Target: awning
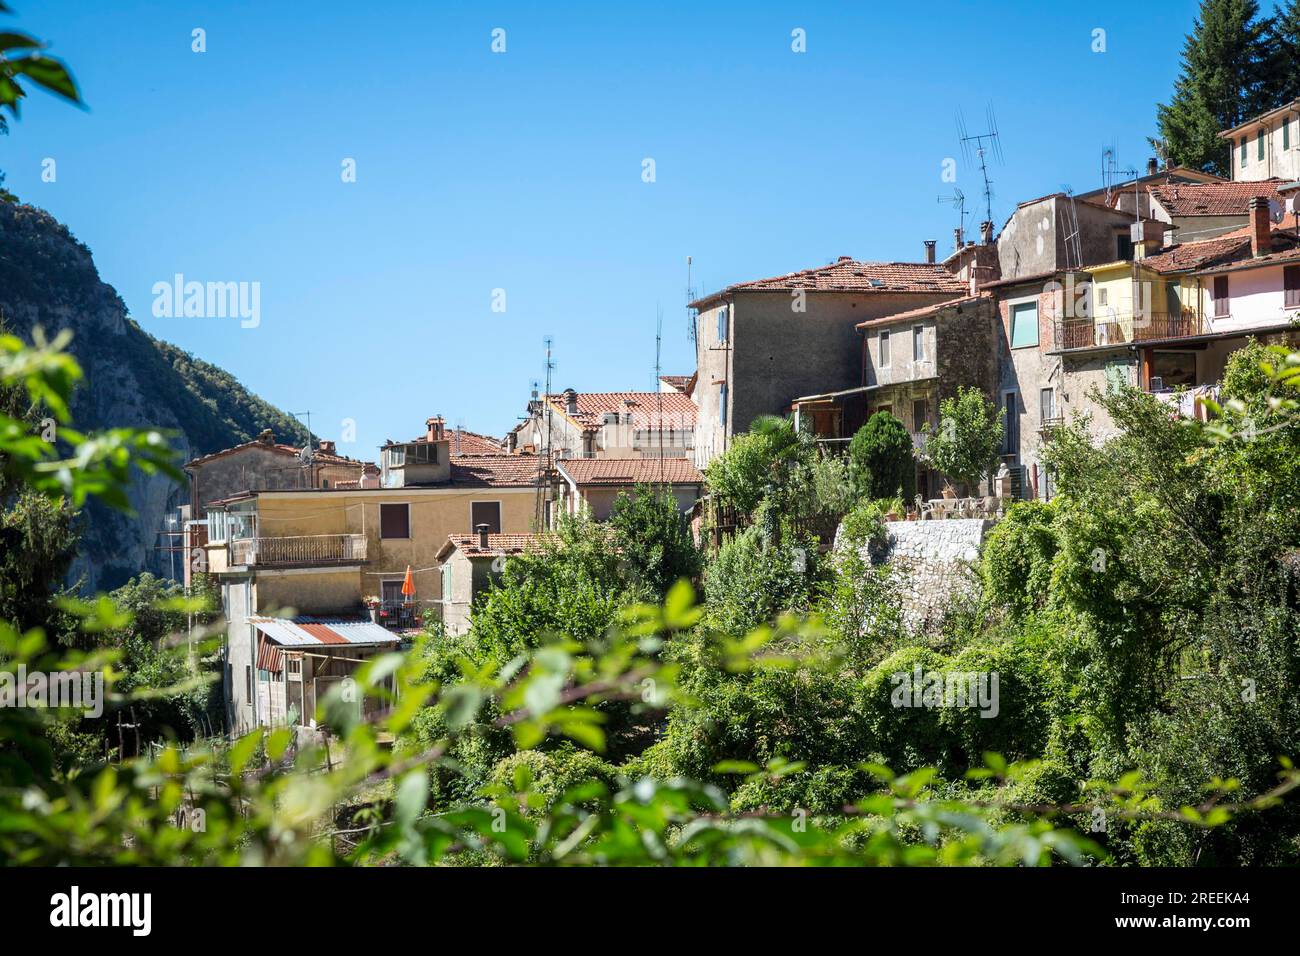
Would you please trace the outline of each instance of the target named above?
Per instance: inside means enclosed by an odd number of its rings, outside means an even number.
[[[277,673],[281,672],[283,668],[283,651],[281,647],[268,639],[266,635],[262,634],[259,641],[257,664],[257,669]]]
[[[260,617],[253,617],[249,620],[265,639],[282,648],[316,647],[330,645],[375,646],[397,644],[401,639],[384,627],[373,622],[356,619],[326,618],[300,616],[291,619]]]

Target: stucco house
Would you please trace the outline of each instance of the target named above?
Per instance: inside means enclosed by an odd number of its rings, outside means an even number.
[[[383,446],[384,480],[373,487],[247,490],[208,505],[209,540],[204,549],[204,564],[220,583],[227,622],[226,681],[231,727],[245,728],[258,722],[253,681],[261,619],[290,608],[299,615],[350,621],[367,617],[366,598],[379,599],[375,615],[390,628],[416,627],[425,611],[438,612],[442,591],[437,554],[450,533],[467,533],[484,524],[494,533],[526,533],[534,528],[538,475],[536,459],[521,455],[453,456],[440,419],[431,419],[423,441]],[[410,567],[414,594],[402,594],[402,584]]]
[[[785,414],[794,398],[861,386],[859,322],[951,299],[967,291],[968,285],[933,260],[934,243],[927,247],[927,262],[859,262],[846,255],[829,264],[770,278],[733,284],[690,303],[695,315],[697,374],[693,395],[699,408],[693,455],[695,465],[701,469],[726,450],[733,436],[746,432],[754,419],[764,414]]]
[[[1275,178],[1286,180],[1300,180],[1300,98],[1248,120],[1218,135],[1227,142],[1230,152],[1230,164],[1233,180],[1239,182],[1265,180]]]
[[[573,389],[539,398],[535,395],[529,403],[525,420],[511,432],[506,443],[511,450],[532,453],[555,460],[581,458],[689,457],[692,452],[698,409],[689,394],[662,381],[657,392],[579,392]]]
[[[442,595],[440,600],[443,626],[448,634],[459,635],[468,631],[473,603],[490,585],[494,577],[503,571],[505,559],[540,548],[544,536],[536,534],[491,534],[483,525],[474,534],[451,534],[436,555],[441,569]]]
[[[570,459],[557,462],[559,493],[557,502],[560,512],[574,515],[584,512],[600,522],[607,519],[619,494],[633,494],[639,484],[667,488],[676,500],[680,511],[687,514],[703,495],[704,477],[691,462],[683,458],[667,458],[661,459],[642,458],[622,459]]]

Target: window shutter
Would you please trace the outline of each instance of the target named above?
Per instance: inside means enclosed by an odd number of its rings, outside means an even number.
[[[1215,276],[1213,288],[1214,310],[1215,317],[1222,317],[1229,315],[1229,276]]]
[[[1291,123],[1289,118],[1286,118],[1282,124],[1282,149],[1290,149],[1290,131]]]
[[[490,533],[501,534],[501,507],[500,502],[493,501],[491,502],[472,502],[471,507],[471,532],[476,533],[478,524],[488,524]]]
[[[1300,265],[1284,266],[1284,304],[1286,308],[1300,307]]]
[[[409,507],[406,503],[398,504],[380,504],[380,538],[410,538],[409,515]]]
[[[1248,141],[1247,137],[1242,136],[1239,142],[1240,164],[1243,168],[1247,165],[1247,147]]]
[[[1257,137],[1257,159],[1261,161],[1265,158],[1265,131],[1262,127],[1258,132]]]

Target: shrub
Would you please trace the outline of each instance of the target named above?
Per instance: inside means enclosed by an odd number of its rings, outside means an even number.
[[[849,457],[853,474],[861,492],[871,499],[891,498],[899,494],[909,500],[915,493],[914,453],[911,437],[900,420],[884,410],[872,415],[854,436],[849,445]]]
[[[648,599],[658,603],[677,580],[684,578],[694,582],[700,571],[700,554],[691,532],[687,518],[680,512],[675,496],[665,488],[639,484],[630,495],[621,493],[615,502],[609,519],[623,562],[634,583]]]
[[[980,568],[985,607],[1004,610],[1017,619],[1044,606],[1048,598],[1053,561],[1058,549],[1058,542],[1052,525],[1055,512],[1053,505],[1040,502],[1018,502],[1011,507],[1004,518],[989,533],[984,543]]]
[[[987,471],[996,458],[1002,443],[1004,411],[995,408],[980,389],[972,387],[959,387],[957,395],[941,401],[939,429],[935,430],[926,425],[926,459],[933,467],[967,486],[969,493],[973,493],[980,479]]]

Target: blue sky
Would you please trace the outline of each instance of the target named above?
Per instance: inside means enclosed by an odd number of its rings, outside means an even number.
[[[0,148],[8,188],[59,217],[93,250],[99,270],[145,329],[227,369],[255,392],[289,412],[311,411],[316,433],[337,438],[344,418],[357,422],[356,442],[339,450],[370,459],[382,439],[414,436],[431,413],[495,435],[513,426],[543,368],[543,336],[555,337],[555,389],[653,389],[655,314],[663,310],[664,372],[690,373],[694,364],[685,311],[686,257],[693,255],[697,290],[817,265],[837,257],[917,261],[928,238],[946,255],[956,222],[941,164],[952,156],[970,211],[979,208],[979,170],[961,160],[953,118],[959,108],[974,131],[992,103],[1002,135],[1005,163],[992,169],[998,227],[1016,202],[1070,185],[1079,192],[1099,185],[1101,148],[1115,144],[1122,165],[1144,165],[1157,101],[1168,97],[1197,3],[982,4],[966,3],[472,4],[429,2],[113,2],[12,0],[18,14],[2,23],[43,36],[73,68],[88,104],[84,112],[35,92]],[[261,325],[243,330],[235,318],[155,318],[152,287],[178,273],[190,280],[260,282]],[[57,181],[41,182],[41,162],[56,159]],[[493,28],[505,29],[506,53],[491,52]],[[190,50],[194,28],[206,30],[206,53]],[[342,162],[356,160],[356,183],[341,182]],[[806,53],[790,50],[795,28],[806,30]],[[506,312],[492,311],[493,289],[505,289]],[[1106,52],[1092,52],[1094,29],[1105,29]],[[641,180],[646,157],[654,159],[656,182]]]

